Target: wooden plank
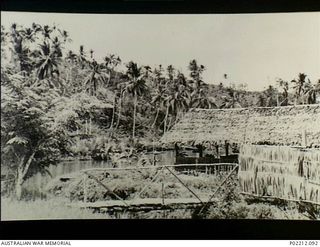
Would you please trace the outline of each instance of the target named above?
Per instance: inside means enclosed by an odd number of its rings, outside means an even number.
[[[163,203],[162,198],[147,198],[143,199],[139,198],[139,199],[128,200],[124,200],[127,205],[123,205],[125,204],[119,200],[113,200],[101,201],[90,203],[91,202],[83,203],[75,203],[69,204],[67,205],[73,207],[88,208],[112,208],[117,207],[121,208],[136,207],[147,207],[145,206],[152,207],[163,206]],[[198,205],[202,205],[202,203],[196,198],[167,198],[165,201],[165,206],[170,206],[185,205],[189,204]],[[204,202],[208,202],[206,198],[202,198],[200,199]],[[210,202],[214,204],[215,201]]]

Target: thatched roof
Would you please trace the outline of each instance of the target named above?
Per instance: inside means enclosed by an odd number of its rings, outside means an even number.
[[[315,105],[306,105],[279,107],[248,108],[226,109],[192,109],[168,132],[161,138],[161,142],[166,143],[181,143],[185,144],[212,143],[228,141],[235,143],[249,143],[254,144],[261,143],[291,145],[302,145],[302,133],[305,129],[307,136],[307,144],[320,145],[320,104]]]

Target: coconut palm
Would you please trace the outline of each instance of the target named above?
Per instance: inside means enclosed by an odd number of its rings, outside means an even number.
[[[165,95],[166,90],[165,89],[162,85],[158,85],[158,87],[153,91],[152,96],[151,104],[155,109],[156,107],[156,114],[153,122],[151,126],[151,129],[154,128],[155,125],[158,119],[161,107],[161,103],[164,101]]]
[[[104,57],[105,67],[109,74],[109,79],[107,83],[107,85],[109,85],[112,77],[112,72],[114,71],[115,67],[119,65],[121,62],[121,60],[119,56],[116,57],[114,54],[110,54]]]
[[[163,77],[163,72],[164,70],[161,64],[157,67],[159,68],[155,68],[153,72],[154,77],[153,82],[153,86],[158,86],[160,84],[165,84],[168,82],[165,79],[164,75]]]
[[[206,68],[202,65],[198,65],[197,61],[194,59],[190,61],[188,68],[190,71],[190,76],[195,84],[195,88],[199,88],[202,81],[202,74],[205,69]]]
[[[220,108],[240,108],[242,107],[240,103],[239,102],[239,94],[231,88],[228,88],[228,96],[230,97],[223,97],[223,102],[220,106]]]
[[[293,83],[293,88],[295,92],[295,103],[298,104],[300,103],[302,94],[304,93],[304,89],[306,81],[306,79],[307,75],[303,73],[299,73],[297,79],[293,79],[291,82]]]
[[[30,50],[25,42],[26,39],[25,30],[21,27],[14,23],[11,26],[11,30],[10,34],[11,38],[11,42],[13,46],[13,55],[16,60],[17,60],[18,64],[18,71],[26,73],[30,73],[32,69],[30,57]]]
[[[82,69],[84,69],[88,62],[87,59],[84,49],[84,46],[82,45],[80,45],[78,58],[78,62],[80,65]]]
[[[278,105],[281,106],[286,106],[288,105],[288,101],[289,93],[288,95],[289,88],[289,84],[288,82],[281,79],[278,79],[277,84],[278,82],[278,84],[282,90],[283,91],[281,95],[281,100]]]
[[[36,61],[35,66],[37,70],[37,76],[38,80],[50,79],[56,75],[59,75],[59,65],[61,61],[59,50],[55,50],[58,48],[56,47],[52,48],[50,44],[46,42],[45,42],[39,46],[40,49],[36,51],[32,54]],[[55,87],[61,86],[59,80],[50,80],[49,83],[53,82]]]
[[[167,129],[169,112],[171,115],[171,121],[174,117],[176,122],[178,118],[178,115],[182,113],[183,112],[188,110],[190,105],[190,89],[187,83],[186,79],[182,73],[178,72],[177,78],[174,80],[172,84],[168,85],[167,86],[166,91],[166,95],[167,95],[164,99],[162,104],[166,110],[166,112],[164,120],[164,133]]]
[[[320,81],[319,79],[318,83],[313,85],[309,79],[307,83],[305,83],[304,91],[304,95],[306,98],[306,102],[304,103],[311,104],[315,104],[317,101],[317,95],[320,91]]]
[[[277,106],[278,105],[277,98],[276,100],[278,93],[278,92],[276,88],[275,89],[272,85],[268,85],[270,86],[263,92],[266,98],[266,106],[269,107]]]
[[[85,90],[91,95],[96,95],[99,85],[103,84],[107,84],[107,82],[109,79],[109,75],[105,69],[99,64],[94,60],[91,62],[89,62],[89,67],[88,76],[85,78],[84,85]]]
[[[191,102],[191,106],[195,108],[199,108],[208,109],[217,108],[217,106],[213,99],[213,98],[208,97],[207,88],[205,87],[201,87],[203,88],[200,88],[195,96],[193,96]]]
[[[135,135],[136,119],[136,115],[137,107],[138,101],[137,103],[138,98],[146,93],[147,89],[146,82],[145,84],[144,76],[141,72],[141,67],[140,67],[135,63],[131,61],[127,66],[127,71],[126,73],[128,80],[125,87],[125,92],[132,96],[134,103],[133,122],[132,137],[134,141]]]
[[[257,103],[256,103],[258,107],[264,107],[266,104],[266,99],[264,94],[262,93],[261,92],[258,96],[258,98]]]

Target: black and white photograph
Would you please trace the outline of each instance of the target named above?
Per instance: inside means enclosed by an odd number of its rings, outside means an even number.
[[[126,14],[52,13],[1,11],[1,221],[59,220],[178,219],[289,220],[320,220],[320,12],[218,14]]]

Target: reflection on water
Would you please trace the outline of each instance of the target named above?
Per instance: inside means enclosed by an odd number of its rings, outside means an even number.
[[[52,179],[61,176],[66,175],[77,172],[84,169],[97,168],[112,167],[111,161],[80,160],[74,160],[72,161],[62,161],[58,164],[54,166],[53,165],[49,166],[48,170],[51,175],[42,175],[39,173],[30,178],[25,182],[24,186],[29,190],[40,190]],[[174,151],[163,151],[165,152],[156,153],[155,155],[152,153],[146,154],[152,162],[154,156],[156,161],[156,165],[173,165],[174,163],[175,155]]]

